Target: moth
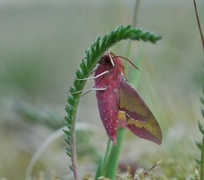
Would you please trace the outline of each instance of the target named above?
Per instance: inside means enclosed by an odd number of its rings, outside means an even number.
[[[122,61],[120,56],[118,56],[111,52],[102,55],[104,56],[99,60],[99,64],[95,72],[95,85],[97,101],[100,115],[102,121],[108,135],[115,145],[117,144],[117,135],[118,127],[127,128],[133,133],[141,138],[149,140],[158,144],[161,144],[162,140],[162,134],[161,129],[156,119],[146,104],[140,96],[134,87],[129,83],[125,77],[125,69],[124,62]]]

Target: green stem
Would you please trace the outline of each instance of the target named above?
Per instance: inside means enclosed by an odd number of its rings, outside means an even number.
[[[201,25],[199,18],[198,11],[197,10],[196,1],[194,0],[194,5],[196,17],[199,30],[200,34],[201,42],[202,42],[203,52],[204,50],[204,38]]]
[[[106,154],[105,152],[104,162],[103,160],[104,164],[103,162],[104,166],[105,167],[106,167],[106,163],[107,164],[110,157],[110,154],[112,146],[112,142],[109,138],[107,145]],[[102,170],[104,171],[104,169]],[[105,172],[103,172],[103,173],[104,173]]]
[[[134,12],[131,25],[132,27],[136,27],[137,25],[137,20],[138,22],[137,18],[138,20],[137,16],[138,17],[139,8],[141,1],[142,0],[137,0],[135,1]],[[127,46],[126,53],[126,57],[129,57],[130,55],[131,49],[132,41],[129,40]]]
[[[201,156],[201,166],[200,164],[201,172],[200,171],[201,175],[200,173],[200,179],[204,179],[204,134],[203,136],[202,143]]]
[[[124,137],[125,133],[125,129],[123,128],[119,128],[118,133],[117,142],[117,146],[116,146],[112,144],[111,150],[110,150],[108,158],[108,162],[105,165],[105,169],[104,173],[105,177],[107,177],[111,179],[115,179],[115,176],[117,171],[119,158],[121,150],[122,144]],[[109,142],[111,141],[110,139]]]

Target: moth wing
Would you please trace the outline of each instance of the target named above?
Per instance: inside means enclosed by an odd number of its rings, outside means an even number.
[[[120,87],[119,94],[120,92],[119,101],[119,108],[121,112],[119,113],[125,113],[126,117],[126,127],[130,129],[133,133],[141,138],[147,139],[154,142],[158,144],[161,144],[162,138],[162,133],[159,125],[156,119],[148,107],[130,83],[124,79],[120,82]],[[123,117],[123,122],[124,120],[124,115],[119,114],[121,115],[118,117]]]

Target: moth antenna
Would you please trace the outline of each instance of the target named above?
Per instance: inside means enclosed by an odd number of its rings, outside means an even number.
[[[115,66],[115,65],[112,57],[109,51],[109,55],[111,63],[113,66],[114,68]]]
[[[114,56],[114,58],[117,57],[121,58],[127,61],[136,69],[140,70],[134,63],[127,58],[122,56]]]
[[[91,77],[80,79],[74,79],[76,80],[80,80],[78,81],[82,80],[86,80],[95,79],[104,75],[105,74],[109,73],[109,71],[107,70],[103,72],[97,75],[98,76]]]

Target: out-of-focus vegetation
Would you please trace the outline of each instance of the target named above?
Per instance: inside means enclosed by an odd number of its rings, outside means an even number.
[[[62,126],[65,113],[64,108],[66,103],[67,89],[72,82],[74,72],[84,55],[85,50],[95,38],[99,34],[103,35],[121,24],[130,24],[133,11],[134,1],[89,1],[45,1],[41,2],[21,1],[0,1],[0,116],[0,178],[14,179],[19,180],[24,179],[25,171],[33,154],[45,139],[56,129]],[[200,106],[199,96],[202,86],[201,72],[202,68],[203,53],[194,12],[193,2],[189,0],[155,1],[143,1],[139,10],[138,26],[154,31],[158,34],[162,35],[163,39],[155,45],[139,42],[133,43],[131,58],[133,62],[139,50],[144,47],[143,62],[140,84],[138,90],[157,118],[161,126],[164,138],[161,147],[152,143],[138,138],[128,132],[122,150],[120,168],[126,164],[132,164],[136,167],[143,167],[147,170],[158,161],[162,161],[159,172],[169,179],[174,178],[183,179],[193,174],[197,167],[194,157],[199,158],[199,151],[194,143],[194,139],[201,139],[196,120],[203,120],[200,113]],[[104,152],[107,138],[105,131],[101,127],[101,131],[94,131],[90,134],[78,133],[79,162],[81,173],[86,174],[95,174],[97,158]],[[33,174],[35,176],[42,171],[48,176],[58,176],[67,179],[69,160],[65,153],[65,144],[63,138],[55,142],[43,153],[35,167]],[[94,92],[86,95],[82,99],[78,113],[78,121],[90,123],[103,127],[98,114]],[[127,42],[122,42],[112,50],[119,55],[124,55]],[[204,4],[201,0],[196,2],[202,23],[204,19]],[[86,87],[92,87],[94,83],[90,81]],[[80,145],[86,141],[86,145]]]

